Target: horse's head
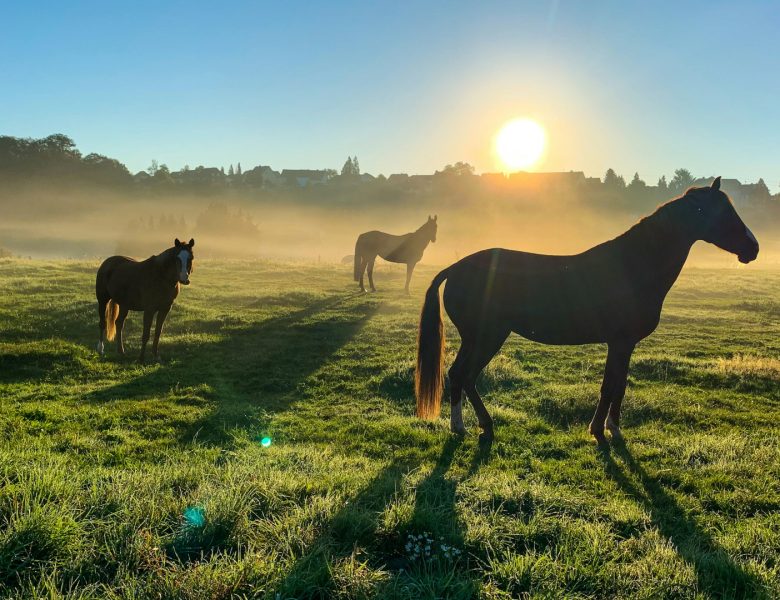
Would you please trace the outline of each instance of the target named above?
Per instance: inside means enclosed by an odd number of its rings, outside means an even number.
[[[183,243],[177,238],[175,241],[175,250],[177,274],[179,283],[186,285],[190,285],[189,276],[192,271],[192,267],[194,256],[193,250],[194,244],[194,238],[187,243]]]
[[[432,219],[429,214],[427,222],[423,225],[421,229],[425,231],[427,238],[432,242],[436,243],[437,225],[437,215],[434,215]]]
[[[746,264],[756,259],[759,249],[758,241],[739,216],[729,198],[720,188],[721,177],[717,177],[709,187],[692,188],[687,191],[684,198],[689,209],[689,222],[693,228],[696,239],[700,239],[713,244],[720,248],[736,255],[739,261]]]

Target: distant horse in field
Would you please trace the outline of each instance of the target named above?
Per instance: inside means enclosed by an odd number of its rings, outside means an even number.
[[[96,294],[98,305],[100,335],[96,350],[102,355],[104,351],[104,333],[107,340],[112,341],[116,336],[118,353],[124,355],[122,332],[125,320],[129,310],[144,311],[144,322],[141,351],[139,361],[144,362],[146,347],[155,313],[157,314],[155,333],[152,350],[156,359],[158,355],[158,345],[164,322],[178,293],[180,284],[189,285],[189,276],[192,270],[194,239],[185,244],[176,239],[174,247],[140,262],[128,257],[113,256],[105,260],[98,270],[96,278]]]
[[[407,265],[405,292],[409,294],[409,284],[415,266],[421,259],[428,244],[436,241],[437,225],[437,214],[432,219],[429,214],[427,222],[414,232],[403,235],[393,235],[378,231],[372,231],[361,234],[356,241],[354,260],[354,280],[360,282],[360,290],[365,292],[363,277],[367,267],[370,288],[372,292],[376,291],[373,280],[373,270],[376,257],[379,256],[388,262],[403,263]]]
[[[621,235],[575,256],[552,256],[500,249],[483,250],[460,260],[436,275],[427,291],[420,319],[415,386],[418,416],[434,419],[439,413],[443,386],[444,338],[439,287],[447,279],[443,297],[444,308],[461,335],[461,346],[449,371],[452,432],[463,433],[461,393],[465,392],[477,415],[483,439],[493,439],[493,422],[476,390],[477,377],[501,347],[511,331],[543,344],[574,344],[607,343],[608,350],[599,403],[588,429],[600,444],[605,442],[605,427],[618,439],[621,404],[625,391],[630,358],[637,343],[657,329],[664,299],[680,272],[695,241],[704,240],[736,255],[741,263],[749,263],[758,257],[759,243],[740,218],[727,195],[720,190],[720,176],[708,187],[691,188],[682,196],[663,205]]]

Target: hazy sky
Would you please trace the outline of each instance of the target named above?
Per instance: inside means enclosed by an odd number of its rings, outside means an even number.
[[[199,165],[269,164],[276,168],[340,168],[347,155],[358,155],[362,169],[371,173],[430,172],[456,160],[469,161],[480,171],[498,170],[491,152],[492,137],[503,122],[518,116],[531,116],[547,128],[550,148],[536,170],[580,170],[599,177],[610,166],[630,179],[636,169],[649,183],[683,165],[697,175],[721,174],[751,182],[762,176],[774,191],[780,182],[780,13],[779,2],[573,2],[564,0],[541,2],[243,2],[42,2],[30,1],[0,4],[0,133],[35,138],[59,131],[73,137],[82,151],[102,153],[122,160],[133,171],[147,167],[153,158],[174,168]]]

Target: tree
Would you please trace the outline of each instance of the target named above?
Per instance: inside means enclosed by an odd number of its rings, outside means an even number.
[[[360,173],[358,160],[356,156],[354,158],[349,156],[341,170],[341,175],[347,177],[354,177],[359,176]]]
[[[689,188],[694,185],[694,179],[689,170],[683,168],[675,170],[673,179],[669,183],[669,191],[676,194],[680,194]]]
[[[637,171],[634,176],[628,187],[631,191],[637,191],[646,188],[646,184],[639,176]]]
[[[159,168],[158,160],[154,159],[153,158],[150,165],[147,169],[147,173],[148,171],[149,175],[154,176]]]
[[[626,186],[624,178],[622,176],[618,176],[615,171],[610,167],[605,174],[604,180],[603,182],[606,187],[613,189],[624,189]]]
[[[665,175],[662,175],[658,181],[657,186],[659,190],[660,191],[664,192],[668,191],[668,186]]]
[[[241,176],[242,174],[242,170],[240,162],[237,164],[236,175]]]
[[[459,161],[454,164],[448,164],[440,171],[435,172],[436,175],[452,175],[456,176],[473,175],[475,171],[474,167],[468,163],[461,161]]]
[[[230,164],[228,174],[231,178],[232,177],[235,175],[235,172],[232,164]]]

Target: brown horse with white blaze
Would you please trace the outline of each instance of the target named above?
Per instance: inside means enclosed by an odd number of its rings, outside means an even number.
[[[691,188],[682,196],[663,205],[620,236],[577,255],[553,256],[499,249],[483,250],[467,257],[437,274],[427,292],[420,321],[415,382],[418,415],[429,419],[438,416],[443,388],[444,338],[439,287],[446,280],[442,304],[461,335],[461,346],[449,371],[452,432],[464,433],[461,398],[464,390],[475,411],[485,440],[493,437],[493,422],[476,389],[476,380],[512,331],[540,343],[564,345],[606,343],[608,350],[600,398],[588,431],[601,443],[605,443],[605,426],[615,438],[621,436],[619,421],[631,355],[637,343],[656,330],[665,297],[679,275],[693,244],[700,239],[736,255],[741,263],[749,263],[757,257],[759,248],[756,238],[739,217],[727,195],[720,190],[720,176],[709,187]]]
[[[356,241],[354,260],[354,280],[360,282],[360,290],[365,292],[363,277],[367,268],[369,282],[372,292],[376,291],[373,280],[373,269],[377,255],[389,262],[403,263],[407,265],[405,292],[409,294],[409,285],[414,268],[421,259],[425,250],[430,242],[436,242],[437,226],[437,216],[429,216],[427,222],[414,232],[402,235],[393,235],[378,231],[372,231],[361,234]]]
[[[118,353],[124,355],[122,334],[125,320],[130,310],[144,312],[144,324],[139,362],[143,363],[152,323],[156,314],[156,324],[152,350],[156,359],[158,355],[158,345],[164,322],[178,293],[180,285],[190,285],[189,276],[192,271],[194,239],[185,244],[176,239],[173,247],[143,261],[121,256],[113,256],[105,260],[98,269],[96,280],[100,335],[96,350],[102,355],[104,351],[104,337],[110,342],[116,337]]]

